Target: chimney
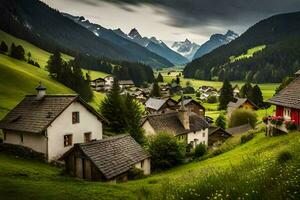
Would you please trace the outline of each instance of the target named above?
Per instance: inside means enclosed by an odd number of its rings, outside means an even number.
[[[46,87],[41,84],[41,82],[40,82],[38,87],[36,87],[37,93],[38,91],[36,98],[38,100],[44,99],[43,98],[46,94]]]
[[[186,129],[190,129],[189,117],[189,113],[185,107],[184,108],[183,100],[184,100],[183,96],[183,92],[180,93],[182,93],[181,97],[182,95],[181,100],[181,105],[179,110],[178,111],[178,115],[179,119],[184,127]]]

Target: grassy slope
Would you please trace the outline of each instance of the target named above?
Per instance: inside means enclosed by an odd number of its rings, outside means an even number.
[[[36,94],[35,88],[40,80],[47,88],[47,93],[52,94],[58,94],[74,93],[72,90],[57,82],[52,79],[48,76],[48,72],[44,70],[28,64],[24,62],[11,58],[5,55],[0,54],[0,101],[0,119],[22,99],[25,95],[30,94]]]
[[[238,56],[231,56],[230,58],[230,62],[234,62],[241,59],[251,58],[253,55],[253,54],[263,50],[266,46],[267,45],[261,45],[250,49],[248,49],[246,53]]]
[[[82,181],[74,178],[66,177],[61,175],[61,169],[49,166],[45,164],[29,160],[25,160],[2,154],[0,154],[0,186],[0,194],[2,194],[8,199],[15,199],[17,196],[22,199],[64,199],[68,198],[85,199],[135,199],[139,195],[141,191],[147,191],[154,195],[158,194],[156,190],[161,188],[167,183],[176,183],[187,184],[195,176],[199,179],[204,176],[203,172],[213,169],[217,170],[221,173],[235,166],[239,166],[245,164],[248,158],[255,158],[257,162],[269,158],[275,158],[280,151],[284,150],[288,150],[298,154],[300,153],[293,151],[295,146],[300,144],[300,133],[292,133],[288,135],[270,138],[263,135],[263,133],[259,133],[254,139],[244,145],[240,145],[232,150],[215,157],[203,161],[190,163],[159,174],[155,174],[145,179],[114,185],[106,183],[97,183]]]

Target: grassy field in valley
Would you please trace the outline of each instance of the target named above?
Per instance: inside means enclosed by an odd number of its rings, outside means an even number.
[[[8,199],[41,199],[104,199],[106,200],[115,199],[180,199],[173,197],[179,195],[184,199],[200,199],[190,194],[188,195],[181,189],[187,186],[194,191],[201,192],[201,188],[197,187],[200,182],[206,180],[208,175],[216,174],[221,177],[225,176],[229,171],[246,167],[247,173],[241,175],[237,170],[235,175],[239,177],[240,182],[238,183],[234,180],[222,180],[222,183],[215,179],[213,183],[218,183],[209,190],[213,194],[217,191],[227,188],[224,192],[228,192],[231,196],[235,193],[231,190],[234,187],[248,186],[240,189],[244,192],[239,195],[247,199],[246,193],[251,194],[251,191],[261,187],[261,192],[265,192],[266,199],[272,199],[278,190],[288,188],[276,184],[284,181],[289,181],[294,184],[300,179],[294,180],[294,176],[289,176],[282,170],[273,177],[276,181],[275,185],[270,185],[268,189],[264,189],[261,184],[267,181],[259,180],[252,184],[247,185],[249,174],[266,168],[263,177],[273,183],[268,175],[267,166],[275,162],[278,155],[282,150],[292,152],[294,161],[285,165],[295,168],[293,172],[300,172],[300,155],[299,151],[300,135],[298,132],[276,137],[266,137],[261,131],[250,141],[243,145],[235,144],[237,146],[231,150],[214,157],[204,160],[183,165],[161,173],[154,174],[147,178],[139,180],[116,184],[83,181],[78,179],[62,175],[62,169],[49,166],[45,164],[34,161],[18,158],[0,153],[0,160],[0,194]],[[236,143],[240,143],[236,138],[232,138]],[[256,163],[252,163],[253,158]],[[247,166],[250,162],[252,166]],[[295,161],[298,165],[294,166]],[[208,192],[207,189],[202,191]]]
[[[261,45],[250,49],[248,49],[246,53],[238,56],[231,56],[230,58],[230,62],[234,62],[241,59],[250,58],[255,54],[253,53],[256,53],[263,50],[265,47],[266,49],[266,45]]]

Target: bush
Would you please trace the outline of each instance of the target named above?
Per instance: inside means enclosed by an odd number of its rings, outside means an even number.
[[[185,145],[179,142],[173,135],[166,133],[159,133],[159,134],[149,139],[149,143],[148,150],[151,156],[151,166],[152,170],[157,171],[168,169],[172,167],[182,163],[185,155]]]
[[[206,153],[207,149],[205,145],[204,144],[200,144],[196,146],[194,152],[194,157],[197,158],[201,157]]]
[[[241,144],[243,144],[249,141],[254,138],[254,134],[253,133],[249,133],[249,134],[242,135],[241,140]]]
[[[286,151],[283,151],[279,153],[277,157],[277,162],[281,164],[285,163],[290,160],[292,159],[292,154],[290,152]]]
[[[188,87],[183,88],[183,93],[186,94],[194,94],[195,93],[195,89],[191,86],[186,86]]]
[[[234,111],[233,111],[230,118],[228,126],[231,127],[233,127],[243,125],[248,123],[254,128],[256,124],[257,120],[257,116],[255,112],[251,110],[243,109],[238,109]]]
[[[217,124],[215,125],[221,128],[224,129],[226,128],[226,120],[225,116],[221,113],[216,120],[215,124]]]
[[[143,170],[139,169],[135,167],[134,167],[128,171],[128,179],[130,180],[134,180],[144,178],[145,175],[144,174]]]
[[[294,120],[290,121],[286,121],[284,122],[286,126],[287,129],[290,130],[296,130],[297,128],[297,126]]]
[[[216,96],[208,96],[207,101],[207,103],[217,103],[218,100]]]

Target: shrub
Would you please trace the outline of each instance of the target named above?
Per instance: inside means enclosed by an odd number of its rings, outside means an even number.
[[[134,167],[128,171],[128,179],[130,180],[134,180],[143,178],[145,176],[143,170],[139,169],[135,167]]]
[[[224,129],[226,128],[226,121],[225,116],[221,113],[216,120],[215,124],[217,124],[215,125],[221,128]]]
[[[168,169],[174,166],[182,163],[185,155],[185,146],[184,144],[179,142],[173,135],[166,133],[159,133],[159,134],[149,139],[149,143],[148,150],[151,156],[151,167],[154,171],[158,171]]]
[[[205,145],[203,144],[198,144],[195,148],[194,153],[194,157],[197,158],[201,157],[206,153],[207,149]]]
[[[292,154],[290,152],[286,151],[283,151],[279,153],[277,157],[277,162],[281,164],[285,163],[290,160],[292,159]]]
[[[186,86],[188,87],[183,88],[183,93],[186,94],[194,94],[195,93],[195,89],[191,86]]]
[[[254,134],[253,133],[249,133],[249,134],[242,135],[241,140],[241,144],[243,144],[249,141],[254,138]]]
[[[286,121],[284,122],[286,126],[287,129],[290,130],[296,130],[297,128],[296,124],[294,120],[290,120],[292,121]]]
[[[207,101],[207,103],[217,103],[218,100],[216,96],[208,96]]]
[[[279,116],[274,116],[270,118],[270,120],[271,124],[281,126],[282,125],[284,120],[283,117]]]
[[[250,110],[244,109],[238,109],[234,111],[233,111],[230,118],[228,126],[231,127],[233,127],[243,125],[248,123],[254,128],[256,124],[257,120],[257,116],[256,113]]]

